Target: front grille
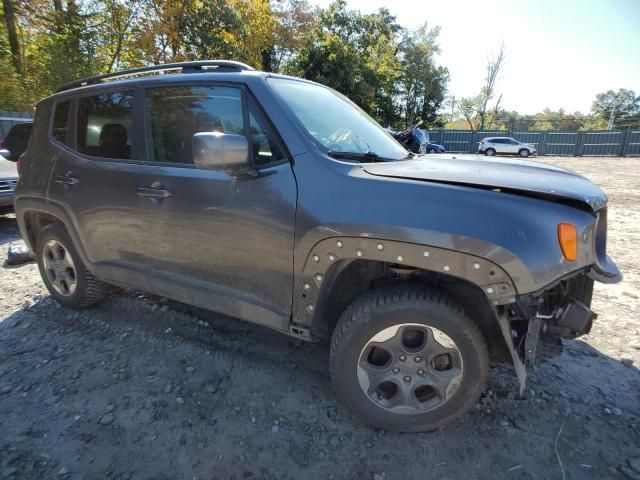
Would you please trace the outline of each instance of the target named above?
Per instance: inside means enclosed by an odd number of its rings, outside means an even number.
[[[0,180],[0,193],[2,193],[13,192],[15,188],[17,183],[17,179],[3,179],[5,180]]]
[[[596,253],[597,260],[600,265],[606,264],[607,230],[607,208],[605,207],[598,212],[598,217],[597,221],[595,241]]]

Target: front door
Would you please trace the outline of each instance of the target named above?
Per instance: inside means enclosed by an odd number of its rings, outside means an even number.
[[[507,139],[509,140],[505,140],[508,153],[516,154],[519,151],[520,145],[518,142],[512,139]]]
[[[297,188],[291,165],[280,142],[264,117],[241,88],[208,84],[169,86],[146,89],[145,112],[148,170],[141,187],[163,192],[160,196],[148,198],[146,215],[151,228],[149,232],[149,247],[152,251],[152,288],[156,293],[255,322],[282,329],[288,326],[292,301],[293,249]],[[212,131],[245,135],[249,140],[251,157],[258,174],[235,178],[224,172],[199,170],[193,163],[191,144],[194,133]]]

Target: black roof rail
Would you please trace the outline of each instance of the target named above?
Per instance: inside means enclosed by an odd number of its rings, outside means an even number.
[[[60,92],[88,85],[97,84],[109,79],[145,74],[151,72],[161,72],[171,70],[181,70],[181,73],[193,73],[202,72],[210,70],[220,72],[234,72],[248,70],[255,70],[254,68],[241,62],[226,60],[205,60],[201,61],[193,61],[154,65],[115,72],[79,80],[65,84],[55,91]]]

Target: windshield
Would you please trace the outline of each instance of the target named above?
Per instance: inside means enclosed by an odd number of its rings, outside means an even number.
[[[374,154],[379,158],[396,160],[406,158],[409,153],[393,139],[389,133],[358,107],[344,96],[326,87],[300,81],[276,78],[271,78],[267,80],[282,98],[309,134],[329,152],[339,152],[355,154]]]

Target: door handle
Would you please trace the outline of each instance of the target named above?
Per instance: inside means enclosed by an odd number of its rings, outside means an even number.
[[[139,187],[137,189],[137,195],[143,197],[163,198],[168,198],[172,196],[172,193],[168,190],[159,188]]]
[[[79,179],[76,178],[71,176],[64,176],[60,175],[53,178],[56,183],[65,184],[63,185],[73,186],[79,183]]]

